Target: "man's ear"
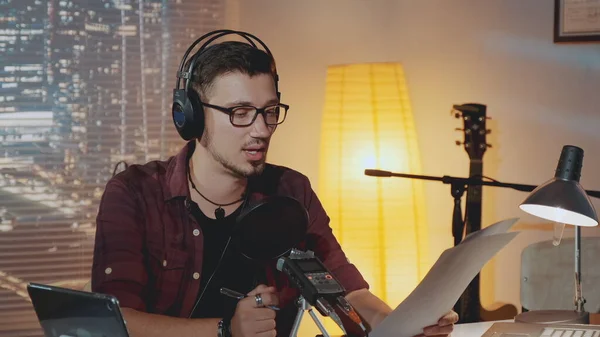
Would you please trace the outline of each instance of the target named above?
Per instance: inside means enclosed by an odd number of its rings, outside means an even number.
[[[210,117],[208,116],[212,113],[211,111],[207,111],[207,109],[204,109],[204,125],[202,134],[198,139],[198,144],[206,148],[210,143],[210,140],[211,134],[210,130],[212,126],[211,125],[212,116]]]

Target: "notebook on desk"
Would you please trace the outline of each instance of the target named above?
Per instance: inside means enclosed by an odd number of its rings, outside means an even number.
[[[129,337],[128,332],[117,299],[110,295],[80,291],[41,284],[29,283],[27,289],[39,321],[46,337]]]
[[[600,337],[600,325],[566,324],[538,324],[509,322],[501,322],[495,323],[481,336],[483,337]]]

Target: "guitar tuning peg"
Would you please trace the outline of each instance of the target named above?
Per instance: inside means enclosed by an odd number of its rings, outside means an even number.
[[[471,147],[471,143],[466,142],[462,142],[457,140],[456,142],[455,140],[455,143],[457,146],[464,145],[465,148],[469,148]]]
[[[491,130],[489,129],[487,129],[486,132],[486,134],[491,134]]]
[[[491,120],[493,118],[486,116],[486,119]]]
[[[491,144],[487,144],[485,145],[489,148],[492,148],[492,145]]]
[[[460,128],[455,128],[455,131],[464,131],[464,129]]]

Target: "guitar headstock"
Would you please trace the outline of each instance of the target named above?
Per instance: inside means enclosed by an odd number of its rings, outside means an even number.
[[[481,104],[469,103],[470,104],[454,105],[452,113],[454,114],[455,118],[462,118],[463,122],[463,129],[457,128],[458,131],[463,131],[464,139],[462,143],[460,141],[456,141],[457,146],[463,145],[471,160],[476,159],[481,160],[487,148],[492,146],[486,142],[487,134],[492,132],[486,128],[486,120],[490,118],[486,116],[486,106]]]

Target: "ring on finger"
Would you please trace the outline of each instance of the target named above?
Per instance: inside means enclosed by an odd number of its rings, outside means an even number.
[[[256,294],[258,295],[255,295],[255,302],[257,307],[262,307],[264,306],[263,301],[263,300],[260,294]]]

